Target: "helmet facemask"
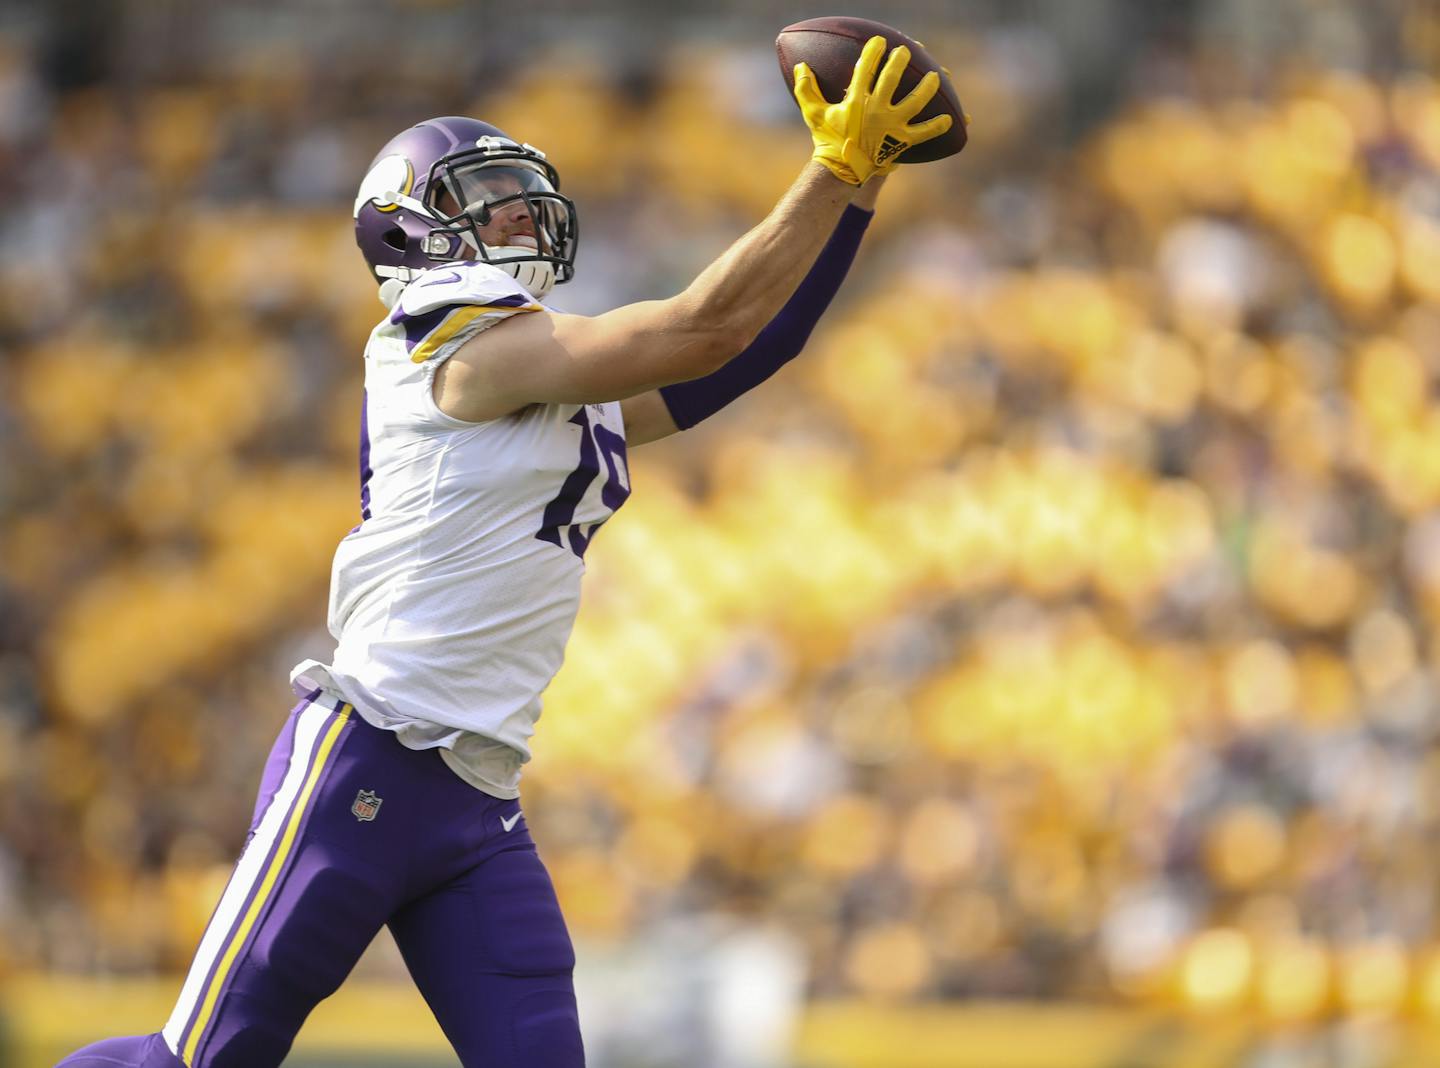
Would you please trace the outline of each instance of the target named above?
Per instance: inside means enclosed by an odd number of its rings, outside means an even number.
[[[572,277],[577,236],[576,215],[572,201],[557,192],[558,179],[554,169],[538,151],[503,140],[487,138],[484,144],[447,155],[432,166],[426,184],[425,207],[437,222],[420,246],[427,257],[440,262],[475,257],[511,272],[537,296]],[[518,201],[522,206],[514,232],[501,244],[488,244],[479,232]],[[529,247],[526,237],[532,238],[535,247]]]

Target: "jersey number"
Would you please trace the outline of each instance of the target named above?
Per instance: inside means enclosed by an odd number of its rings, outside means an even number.
[[[589,524],[578,524],[573,522],[579,503],[599,473],[602,458],[608,474],[601,490],[601,501],[612,513],[621,506],[630,493],[624,438],[604,426],[590,424],[586,408],[582,406],[569,421],[581,428],[579,464],[565,479],[556,497],[547,504],[542,517],[542,527],[535,537],[561,547],[567,545],[582,560],[595,531],[605,522],[604,518]]]

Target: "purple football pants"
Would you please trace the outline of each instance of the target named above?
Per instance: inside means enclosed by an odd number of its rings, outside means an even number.
[[[159,1034],[101,1041],[64,1059],[58,1068],[263,1068],[281,1064],[312,1007],[337,989],[382,926],[388,924],[413,978],[466,1068],[583,1068],[584,1060],[572,983],[573,950],[552,885],[515,802],[492,798],[458,779],[435,750],[412,751],[362,720],[352,709],[316,692],[294,708],[268,759],[247,843],[204,935],[170,1021]]]

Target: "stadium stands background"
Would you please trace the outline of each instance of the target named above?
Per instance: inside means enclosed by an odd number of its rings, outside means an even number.
[[[999,2],[858,7],[921,37],[950,67],[975,125],[963,157],[894,176],[853,276],[804,357],[761,391],[694,432],[631,453],[634,495],[591,550],[584,608],[527,769],[525,808],[582,949],[617,960],[701,919],[772,936],[805,1004],[906,1008],[1020,1002],[1246,1021],[1244,1045],[1267,1066],[1389,1065],[1440,1017],[1440,754],[1435,745],[1440,629],[1440,13],[1422,2]],[[579,275],[553,302],[584,313],[675,291],[769,207],[809,150],[769,45],[780,25],[817,12],[794,5],[589,5],[309,0],[304,3],[14,3],[0,33],[0,860],[0,1001],[32,980],[170,977],[185,966],[243,835],[262,758],[288,706],[289,665],[330,651],[323,615],[331,550],[356,520],[360,349],[381,308],[350,236],[349,207],[365,163],[398,128],[431,114],[474,113],[547,150],[581,211]],[[378,950],[364,977],[403,982],[397,959]]]

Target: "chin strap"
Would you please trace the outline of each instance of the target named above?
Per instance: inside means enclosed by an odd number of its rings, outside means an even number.
[[[512,275],[536,300],[542,299],[555,285],[555,273],[553,264],[543,261],[519,258],[531,254],[532,250],[512,247],[494,247],[486,245],[485,256],[488,262]]]
[[[401,294],[408,284],[408,281],[403,281],[395,277],[391,277],[382,282],[379,287],[378,295],[381,302],[387,310],[393,309]]]

